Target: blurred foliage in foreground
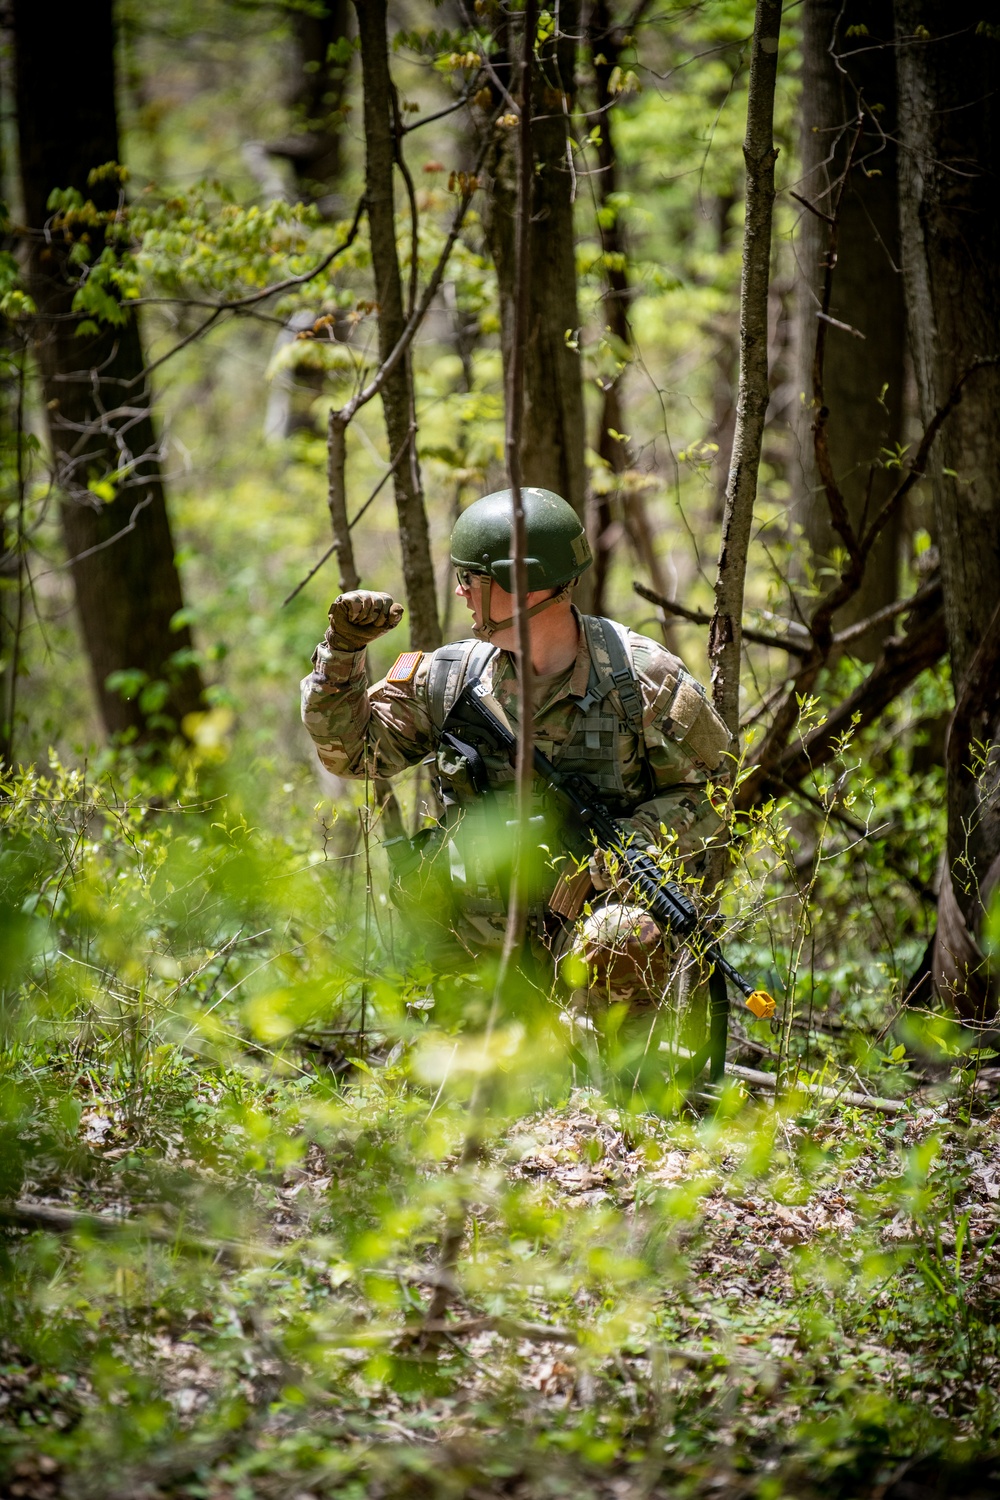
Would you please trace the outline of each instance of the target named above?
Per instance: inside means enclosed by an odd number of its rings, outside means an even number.
[[[3,1462],[9,1495],[524,1495],[648,1493],[867,1494],[907,1460],[966,1465],[994,1451],[998,1433],[996,1308],[1000,1116],[984,1110],[978,1084],[991,1056],[942,1015],[893,1015],[886,972],[834,997],[837,967],[802,955],[836,939],[836,897],[859,873],[834,833],[800,889],[787,877],[800,848],[784,807],[771,808],[747,837],[727,908],[740,954],[779,994],[792,1059],[823,1084],[911,1099],[888,1117],[799,1091],[753,1103],[730,1081],[718,1109],[681,1110],[667,1075],[674,1017],[604,1015],[591,1031],[569,1024],[549,999],[523,987],[489,1025],[490,975],[431,972],[390,908],[369,812],[330,824],[324,858],[310,832],[268,834],[250,820],[259,795],[205,749],[155,773],[119,761],[92,778],[57,763],[3,785],[1,1189],[10,1225],[3,1242]],[[441,1235],[458,1210],[467,1230],[445,1319],[422,1329],[440,1271]],[[742,1047],[756,1067],[774,1042],[765,1024],[749,1022]],[[864,863],[875,912],[899,877]],[[888,763],[880,806],[906,802],[906,777]],[[462,1150],[484,1096],[489,1100],[479,1151]],[[832,925],[809,936],[819,905]]]

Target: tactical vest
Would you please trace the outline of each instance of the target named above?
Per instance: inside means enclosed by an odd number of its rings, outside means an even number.
[[[553,749],[552,758],[562,771],[585,773],[612,804],[619,801],[621,813],[627,810],[626,790],[622,774],[623,757],[620,747],[620,735],[629,734],[636,740],[640,763],[646,765],[642,723],[643,702],[624,626],[602,617],[580,616],[592,664],[585,694],[569,698],[577,712],[567,740]],[[464,640],[438,649],[432,657],[428,679],[428,702],[432,724],[440,732],[451,708],[467,683],[480,679],[498,649],[486,642]],[[459,803],[466,800],[461,787],[454,784],[456,769],[443,750],[437,756],[439,778]],[[507,762],[486,760],[491,787],[498,789],[512,782],[514,772]]]

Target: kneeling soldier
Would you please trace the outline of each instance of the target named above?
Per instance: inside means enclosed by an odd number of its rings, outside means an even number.
[[[450,896],[450,926],[470,953],[501,944],[505,922],[505,832],[514,822],[514,773],[507,759],[484,757],[475,767],[442,738],[450,711],[466,684],[481,679],[512,722],[518,711],[511,493],[502,490],[472,503],[457,521],[450,544],[459,593],[473,615],[472,637],[429,653],[403,652],[381,683],[367,686],[366,644],[399,625],[403,610],[389,595],[359,590],[340,595],[330,609],[328,631],[302,684],[302,716],[324,766],[339,776],[389,776],[433,756],[444,817],[425,843],[426,860],[413,859],[417,881],[429,871]],[[571,602],[572,591],[593,558],[580,519],[565,501],[546,489],[524,488],[529,613],[535,685],[534,740],[562,772],[584,772],[625,831],[644,845],[667,846],[696,877],[719,821],[706,795],[706,778],[719,768],[730,741],[728,731],[680,660],[656,642],[607,619],[582,615]],[[648,914],[613,891],[614,870],[598,854],[583,868],[567,857],[558,822],[539,795],[534,846],[542,851],[534,875],[528,933],[534,949],[558,958],[573,948],[589,966],[594,994],[637,999],[662,994],[667,958],[662,932]]]

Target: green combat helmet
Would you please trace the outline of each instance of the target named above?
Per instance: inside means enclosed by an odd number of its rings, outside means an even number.
[[[556,590],[553,596],[534,605],[527,613],[530,617],[566,598],[580,575],[592,564],[592,554],[585,530],[577,514],[567,502],[550,490],[524,486],[521,491],[525,520],[527,585],[529,592],[549,588]],[[514,594],[513,523],[513,495],[507,488],[478,499],[463,512],[456,523],[451,537],[451,559],[456,568],[483,576],[482,611],[484,625],[473,633],[488,641],[496,631],[511,625],[513,617],[497,621],[490,617],[490,592],[492,581],[509,594]]]

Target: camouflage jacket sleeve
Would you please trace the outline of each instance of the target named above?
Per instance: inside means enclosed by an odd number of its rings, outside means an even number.
[[[643,733],[647,762],[655,789],[654,795],[634,809],[628,822],[642,841],[671,846],[691,874],[700,875],[706,851],[721,829],[721,821],[708,798],[707,787],[713,774],[723,769],[730,746],[729,731],[708,700],[704,690],[677,657],[652,640],[632,634],[630,643],[643,697]]]
[[[405,658],[401,657],[387,678],[368,688],[366,651],[348,652],[331,649],[324,640],[313,655],[313,671],[301,682],[301,709],[303,721],[316,747],[321,763],[331,772],[342,777],[391,776],[421,760],[434,749],[427,699],[428,656],[413,652],[417,665],[407,680],[404,671],[396,671]]]

